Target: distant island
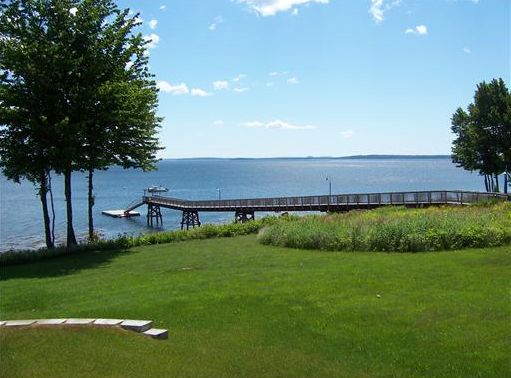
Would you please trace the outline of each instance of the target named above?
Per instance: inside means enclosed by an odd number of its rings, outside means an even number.
[[[260,158],[242,157],[232,158],[210,157],[179,158],[166,158],[162,160],[292,160],[305,159],[303,160],[312,159],[347,160],[371,160],[408,159],[424,160],[431,159],[450,159],[452,155],[387,155],[372,154],[368,155],[357,155],[336,157],[332,156],[325,156],[289,157],[272,157]]]

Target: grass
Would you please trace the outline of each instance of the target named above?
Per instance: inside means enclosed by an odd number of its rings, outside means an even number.
[[[154,376],[205,377],[228,376],[281,377],[507,377],[511,360],[509,354],[511,305],[509,299],[511,258],[510,247],[469,250],[453,253],[325,253],[260,245],[252,235],[226,239],[195,240],[164,245],[142,246],[128,250],[94,252],[2,268],[0,286],[0,318],[7,319],[64,317],[94,317],[152,319],[157,327],[169,328],[169,341],[156,341],[125,331],[90,329],[0,329],[0,377],[23,377]]]
[[[511,202],[504,202],[467,207],[433,207],[425,209],[409,209],[397,207],[380,208],[372,211],[362,211],[322,216],[308,216],[288,222],[278,222],[264,227],[259,236],[260,243],[304,249],[318,249],[334,251],[391,251],[408,252],[454,250],[466,248],[479,248],[500,246],[511,244]]]

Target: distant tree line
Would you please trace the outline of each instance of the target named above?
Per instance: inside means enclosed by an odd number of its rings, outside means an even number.
[[[452,160],[459,166],[471,171],[476,171],[483,176],[486,190],[490,192],[499,192],[501,188],[498,178],[503,175],[504,179],[502,188],[504,192],[508,194],[508,188],[511,184],[509,172],[511,168],[511,94],[502,79],[494,79],[489,83],[483,82],[477,85],[474,97],[474,102],[469,105],[466,111],[459,107],[452,117],[452,132],[456,135],[452,148]]]
[[[55,216],[51,183],[52,174],[62,175],[64,179],[67,225],[67,245],[71,246],[77,243],[73,225],[72,192],[72,172],[86,172],[88,179],[88,214],[89,238],[94,239],[93,207],[94,203],[93,180],[95,170],[103,170],[113,165],[129,168],[155,169],[156,152],[161,149],[158,142],[157,133],[161,120],[156,114],[158,102],[156,85],[149,71],[146,44],[141,34],[133,30],[140,24],[136,15],[130,15],[128,10],[121,10],[111,0],[14,0],[0,2],[0,167],[7,178],[16,182],[26,179],[36,185],[42,208],[46,244],[49,249],[55,245]]]

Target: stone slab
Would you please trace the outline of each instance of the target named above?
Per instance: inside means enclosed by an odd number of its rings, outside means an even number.
[[[143,332],[144,335],[149,336],[156,339],[168,339],[168,332],[166,329],[162,329],[152,328]]]
[[[152,324],[152,321],[144,320],[126,320],[121,323],[121,328],[132,330],[138,332],[142,332],[146,331],[151,328]]]
[[[38,325],[60,325],[64,323],[67,319],[40,319],[36,321],[37,326]]]
[[[9,321],[6,321],[4,325],[2,326],[7,327],[14,327],[29,326],[35,323],[37,321],[33,320],[13,320]]]
[[[93,323],[95,319],[85,319],[76,318],[72,319],[67,319],[64,324],[73,325],[87,325]]]
[[[94,321],[94,325],[105,326],[116,326],[121,324],[124,320],[120,319],[97,319]]]

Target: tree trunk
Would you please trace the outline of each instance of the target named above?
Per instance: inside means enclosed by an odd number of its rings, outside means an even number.
[[[42,206],[44,226],[45,232],[46,245],[48,249],[54,248],[54,242],[51,231],[50,226],[50,218],[48,212],[47,194],[48,190],[47,179],[44,173],[40,177],[40,183],[39,194]]]
[[[95,237],[94,233],[93,212],[93,208],[95,200],[94,198],[93,191],[93,174],[94,170],[93,168],[89,168],[88,179],[88,220],[89,238],[89,242],[93,242]]]
[[[489,184],[487,175],[485,173],[484,178],[486,192],[487,192],[491,191],[489,189]]]
[[[509,175],[507,171],[507,166],[506,169],[504,179],[504,193],[507,194],[508,192],[509,180],[508,182],[509,178]]]
[[[494,175],[495,179],[495,184],[496,182],[495,188],[495,192],[500,192],[499,183],[499,178],[498,174],[496,174]]]
[[[67,222],[67,246],[70,247],[75,246],[77,243],[75,234],[73,226],[72,201],[71,175],[71,169],[67,169],[64,174],[65,184],[65,198],[66,202]]]
[[[52,184],[51,173],[47,171],[48,183],[48,189],[50,196],[50,202],[52,214],[51,227],[51,237],[54,244],[55,238],[55,219],[56,219],[53,193]]]

